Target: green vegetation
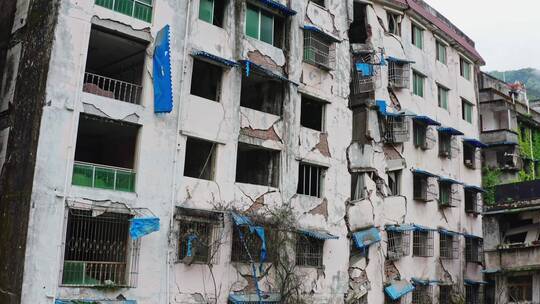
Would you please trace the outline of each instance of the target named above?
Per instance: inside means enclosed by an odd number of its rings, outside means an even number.
[[[487,205],[493,204],[495,201],[495,191],[494,186],[501,184],[501,177],[502,173],[499,168],[484,168],[482,171],[483,176],[482,177],[482,185],[486,192],[484,196],[484,200]]]
[[[540,99],[540,71],[532,68],[527,68],[523,69],[507,71],[495,71],[489,72],[489,74],[499,79],[504,80],[509,83],[517,81],[524,83],[527,89],[528,96],[530,100],[536,99]]]

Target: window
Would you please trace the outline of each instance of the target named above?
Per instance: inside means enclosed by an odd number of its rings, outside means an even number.
[[[466,244],[465,252],[466,254],[466,262],[475,263],[482,263],[483,261],[483,241],[481,238],[473,237],[467,237],[465,238]]]
[[[446,44],[438,40],[436,40],[436,60],[444,64],[447,64],[447,51]]]
[[[72,180],[72,185],[119,191],[130,192],[135,192],[135,154],[137,142],[137,138],[140,126],[122,121],[118,121],[85,114],[80,114]]]
[[[432,130],[425,124],[419,121],[413,120],[413,129],[414,145],[416,148],[420,148],[424,150],[428,150],[433,148],[435,141],[433,137]]]
[[[270,79],[252,71],[248,77],[243,73],[242,78],[240,104],[241,106],[255,110],[280,116],[282,113],[284,93],[286,87],[282,81],[277,81],[273,79]]]
[[[532,288],[533,281],[533,277],[529,275],[524,275],[520,276],[514,276],[508,277],[508,303],[527,302],[531,302],[533,299],[532,292],[533,294],[533,286]]]
[[[199,15],[199,19],[207,22],[219,27],[223,27],[223,23],[225,7],[225,0],[200,0]]]
[[[401,27],[402,15],[393,13],[388,11],[386,11],[387,15],[388,27],[388,32],[397,36],[401,36]]]
[[[192,75],[191,82],[191,89],[190,94],[214,101],[219,101],[220,97],[220,93],[221,81],[223,73],[223,69],[220,67],[194,58]]]
[[[311,0],[311,2],[316,4],[322,7],[325,7],[325,0]]]
[[[443,182],[439,182],[439,206],[445,207],[453,205],[452,204],[452,184],[450,183]]]
[[[366,173],[358,172],[360,173],[352,173],[351,178],[351,200],[355,201],[356,200],[360,200],[366,198],[365,181],[366,176],[365,178]]]
[[[186,152],[184,168],[184,176],[192,177],[198,179],[213,180],[214,176],[215,158],[215,144],[211,142],[189,137],[186,143]]]
[[[474,146],[465,142],[463,144],[463,157],[464,165],[469,168],[472,169],[476,169],[480,162],[480,160],[477,160],[477,148]]]
[[[301,122],[301,126],[315,130],[320,131],[324,131],[324,123],[325,103],[314,99],[309,97],[305,95],[302,95],[301,100],[301,113],[300,118]]]
[[[465,189],[464,193],[465,195],[465,212],[469,213],[473,213],[477,214],[481,212],[481,195],[478,191],[470,189]]]
[[[396,196],[401,194],[401,176],[402,170],[394,170],[396,171],[391,171],[387,172],[388,178],[388,185],[389,191],[388,195],[391,196]]]
[[[414,174],[413,177],[413,192],[414,200],[422,201],[426,201],[430,200],[428,188],[429,188],[429,177],[425,175],[421,174]]]
[[[473,121],[473,106],[471,103],[464,99],[462,99],[462,116],[463,120],[468,121],[466,122],[472,123]]]
[[[433,231],[423,230],[415,230],[413,233],[413,256],[422,257],[429,257],[433,256],[433,235],[434,235]]]
[[[257,235],[256,233],[250,233],[249,227],[244,226],[240,227],[233,227],[233,236],[232,245],[231,262],[247,263],[251,262],[250,258],[251,256],[252,262],[260,262],[260,254],[262,243],[261,239]],[[240,234],[243,236],[241,240]]]
[[[433,286],[427,285],[415,285],[415,288],[412,293],[412,304],[432,304],[433,302],[432,300]]]
[[[445,233],[441,232],[439,233],[440,249],[440,257],[444,259],[455,259],[458,257],[459,247],[459,239],[457,235],[452,234],[444,232]]]
[[[442,133],[439,132],[439,156],[447,158],[451,158],[452,154],[452,136],[448,134]]]
[[[245,24],[246,22],[245,34],[250,37],[254,38],[272,45],[276,47],[281,47],[281,39],[283,27],[282,24],[282,20],[277,16],[256,6],[248,4],[247,6]]]
[[[437,85],[438,95],[438,106],[448,111],[449,109],[448,101],[449,91],[448,89],[440,85]]]
[[[323,267],[323,254],[324,240],[320,240],[302,235],[298,235],[296,246],[296,266]]]
[[[95,0],[95,4],[112,10],[147,22],[151,22],[152,18],[152,0]]]
[[[410,253],[410,231],[387,231],[388,244],[387,251],[387,256],[389,260],[396,260],[404,256],[408,256]]]
[[[384,139],[385,143],[401,143],[409,141],[409,118],[404,115],[389,115],[384,118]]]
[[[324,36],[318,33],[308,30],[304,30],[304,54],[303,58],[304,62],[309,63],[322,68],[327,69],[331,69],[333,65],[334,58],[334,49],[332,41]]]
[[[453,290],[452,285],[439,285],[439,304],[452,304],[452,302]]]
[[[425,77],[422,75],[416,72],[413,72],[413,94],[420,97],[424,97],[424,87]]]
[[[62,285],[93,286],[129,286],[129,266],[130,256],[138,258],[137,245],[129,240],[130,214],[104,212],[94,216],[92,210],[83,210],[69,209],[66,235],[62,281]]]
[[[350,25],[348,33],[350,44],[358,43],[366,43],[368,36],[367,30],[366,11],[366,5],[362,3],[358,2],[353,2],[353,21]]]
[[[413,24],[412,27],[412,44],[419,48],[419,49],[423,49],[423,37],[424,31],[418,26]]]
[[[223,213],[219,212],[209,211],[197,209],[181,208],[177,208],[176,217],[178,221],[178,261],[189,265],[193,263],[214,264],[218,263],[219,251],[219,243],[222,239]]]
[[[405,88],[409,88],[410,82],[410,63],[403,61],[389,61],[388,64],[389,80],[389,84],[394,88],[398,89]]]
[[[483,303],[481,295],[481,287],[478,285],[466,285],[465,288],[465,304],[479,304]]]
[[[464,78],[468,80],[471,80],[471,68],[472,70],[471,64],[469,61],[463,58],[460,58],[460,75]]]
[[[236,182],[268,186],[273,187],[278,187],[279,179],[279,163],[280,153],[281,152],[243,143],[239,143],[238,146],[237,162],[236,167]]]
[[[318,166],[311,165],[303,163],[299,163],[299,175],[298,182],[297,193],[300,194],[317,197],[321,197],[324,180],[324,176],[326,169],[322,167]]]

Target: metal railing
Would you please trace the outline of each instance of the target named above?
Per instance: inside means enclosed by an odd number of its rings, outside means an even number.
[[[110,9],[129,16],[148,22],[151,22],[152,16],[152,1],[150,0],[96,0],[95,4]]]
[[[107,166],[76,161],[74,164],[72,182],[73,185],[97,188],[114,190],[118,191],[133,192],[135,191],[135,172],[130,169]]]
[[[91,73],[85,72],[83,88],[83,91],[89,93],[122,101],[130,103],[139,104],[142,91],[142,86],[106,77]]]
[[[105,286],[109,285],[114,286],[127,286],[127,275],[126,271],[127,267],[127,263],[117,262],[98,262],[76,261],[66,261],[64,263],[64,267],[62,281],[62,285],[94,286]]]
[[[333,63],[333,54],[332,43],[318,35],[309,31],[304,31],[304,61],[316,65],[321,66],[327,69],[332,69]]]

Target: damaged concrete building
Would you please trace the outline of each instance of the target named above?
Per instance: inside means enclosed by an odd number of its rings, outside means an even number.
[[[184,0],[32,0],[19,0],[1,12],[0,45],[1,100],[0,131],[0,293],[0,303],[371,303],[481,303],[483,289],[482,262],[481,180],[477,96],[477,70],[484,63],[472,40],[422,0]]]

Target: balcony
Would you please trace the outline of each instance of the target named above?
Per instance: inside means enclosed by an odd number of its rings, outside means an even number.
[[[500,248],[495,251],[486,252],[486,259],[487,263],[486,267],[492,269],[510,270],[536,269],[540,269],[540,245],[536,244],[532,245],[524,245],[521,247],[514,247]]]
[[[518,134],[512,130],[504,129],[498,129],[500,130],[482,131],[480,137],[481,142],[490,145],[490,144],[509,143],[518,143]]]
[[[142,91],[142,86],[94,74],[90,73],[85,73],[83,89],[84,92],[96,95],[114,99],[130,103],[139,104]]]
[[[81,186],[94,188],[105,189],[128,192],[135,192],[135,172],[130,169],[114,167],[76,161],[74,164],[73,170],[72,185]]]

